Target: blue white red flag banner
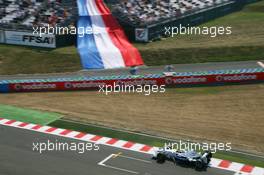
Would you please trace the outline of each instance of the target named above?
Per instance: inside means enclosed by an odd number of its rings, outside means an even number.
[[[142,65],[144,64],[141,57],[139,52],[128,40],[123,30],[116,19],[112,15],[110,11],[106,6],[102,0],[78,0],[79,18],[78,24],[78,28],[84,28],[88,31],[78,35],[78,48],[80,55],[83,67],[86,69],[107,69],[127,67],[134,66]]]

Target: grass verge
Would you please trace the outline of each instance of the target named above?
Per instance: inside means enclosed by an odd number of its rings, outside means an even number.
[[[49,124],[50,126],[67,129],[83,132],[92,134],[99,135],[112,138],[116,138],[129,141],[160,147],[164,146],[164,143],[168,142],[172,142],[171,141],[167,139],[163,139],[139,134],[116,130],[99,126],[92,125],[86,124],[82,124],[70,121],[61,120],[57,120]],[[213,156],[216,158],[223,159],[235,162],[243,163],[246,164],[260,167],[264,167],[264,161],[260,158],[250,157],[243,155],[231,152],[218,152]]]
[[[38,124],[42,125],[46,125],[62,117],[60,114],[48,112],[43,112],[36,110],[27,109],[23,108],[20,108],[8,105],[4,105],[0,104],[0,117],[2,118],[24,122]]]

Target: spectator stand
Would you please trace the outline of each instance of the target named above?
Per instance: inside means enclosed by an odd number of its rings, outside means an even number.
[[[74,25],[77,19],[77,9],[76,2],[71,0],[0,0],[0,29],[3,31],[12,31],[33,33],[33,27],[53,26],[64,27]],[[64,40],[60,42],[63,45],[72,45],[76,36],[71,36],[69,40],[65,39],[65,36],[58,36],[56,37]]]
[[[178,27],[180,23],[183,26],[194,26],[227,14],[241,9],[245,3],[246,0],[179,0],[113,0],[107,1],[110,5],[113,13],[118,19],[130,37],[131,40],[141,41],[146,42],[160,38],[165,37],[165,27],[172,26]]]

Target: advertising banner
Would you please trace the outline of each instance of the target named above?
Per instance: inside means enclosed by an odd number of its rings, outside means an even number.
[[[165,85],[168,87],[174,87],[182,85],[202,85],[206,84],[229,83],[237,83],[257,81],[264,81],[264,72],[260,72],[258,73],[232,74],[213,75],[193,76],[182,76],[176,77],[170,76],[158,78],[125,79],[117,80],[104,80],[82,81],[55,82],[31,83],[19,83],[9,84],[8,88],[6,87],[10,92],[21,92],[44,91],[57,91],[78,90],[98,90],[102,86],[110,85],[113,86],[114,84],[119,85],[135,85],[133,86],[142,85]]]
[[[147,79],[121,80],[104,80],[84,81],[80,81],[60,82],[53,82],[33,83],[19,83],[9,84],[9,90],[12,92],[23,92],[44,91],[58,91],[77,90],[90,90],[99,89],[101,85],[102,86],[109,85],[113,86],[114,84],[119,85],[135,85],[133,86],[140,85],[163,85],[164,83],[164,78],[159,78],[161,79],[156,78],[158,79]]]
[[[148,29],[146,28],[136,28],[135,31],[135,40],[141,42],[148,42],[149,41],[148,34]]]
[[[262,73],[255,73],[235,74],[231,74],[213,75],[195,76],[191,76],[173,77],[169,77],[165,78],[165,84],[169,86],[176,85],[190,85],[194,84],[199,85],[208,84],[227,83],[235,83],[253,81],[259,81],[264,80],[264,72],[260,72]]]
[[[56,48],[56,39],[55,35],[42,35],[41,37],[38,35],[34,35],[33,33],[29,32],[25,32],[9,31],[5,31],[5,40],[7,44],[23,45],[28,46],[42,47],[49,48]]]
[[[0,92],[5,93],[9,92],[9,85],[7,84],[0,84]]]

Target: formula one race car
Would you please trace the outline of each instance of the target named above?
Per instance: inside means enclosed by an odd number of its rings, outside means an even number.
[[[191,166],[195,168],[195,169],[199,171],[204,170],[208,167],[208,165],[210,162],[212,157],[212,153],[208,151],[207,151],[202,154],[200,154],[194,151],[178,151],[170,149],[160,148],[159,149],[154,151],[153,158],[154,159],[158,162],[156,163],[163,163],[167,160],[172,161],[176,164],[183,165]]]

